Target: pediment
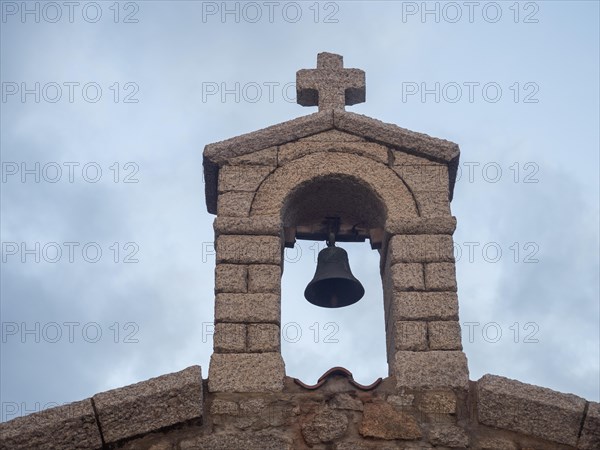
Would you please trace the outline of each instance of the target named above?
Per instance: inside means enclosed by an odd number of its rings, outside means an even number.
[[[300,141],[313,141],[343,143],[348,145],[377,144],[390,150],[392,157],[408,159],[410,164],[419,164],[420,161],[440,163],[448,166],[450,193],[452,195],[460,151],[458,145],[452,142],[416,132],[362,115],[340,110],[329,110],[315,113],[205,146],[203,154],[203,161],[206,186],[206,198],[208,211],[216,214],[216,200],[218,173],[219,167],[228,164],[261,164],[261,161],[270,161],[268,165],[277,164],[277,147]]]

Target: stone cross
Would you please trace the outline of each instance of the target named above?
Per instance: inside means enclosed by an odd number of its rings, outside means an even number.
[[[297,97],[297,103],[303,106],[318,106],[320,111],[336,109],[344,110],[345,106],[365,102],[365,71],[358,69],[343,69],[343,56],[326,52],[317,54],[317,69],[304,69],[297,71],[296,77]]]

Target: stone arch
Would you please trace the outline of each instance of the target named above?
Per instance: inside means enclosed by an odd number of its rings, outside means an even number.
[[[340,181],[345,180],[363,188],[360,193],[365,194],[365,189],[371,191],[373,198],[379,199],[385,210],[385,221],[407,218],[415,218],[419,216],[417,203],[413,195],[401,178],[393,171],[383,164],[364,157],[351,154],[331,152],[317,152],[292,161],[272,172],[263,182],[255,194],[251,207],[250,216],[264,215],[279,216],[284,212],[286,200],[298,189],[316,180],[332,180],[337,177]]]

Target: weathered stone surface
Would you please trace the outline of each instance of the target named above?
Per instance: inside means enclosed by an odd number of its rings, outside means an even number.
[[[227,192],[218,194],[217,213],[219,217],[248,217],[254,196],[254,192]]]
[[[345,413],[336,410],[326,409],[319,412],[309,420],[303,423],[301,427],[303,437],[308,444],[311,445],[330,442],[343,436],[347,429],[348,425],[348,419]]]
[[[218,188],[220,193],[231,191],[255,192],[263,181],[271,172],[273,168],[266,166],[228,166],[222,166],[219,172],[219,181]]]
[[[388,403],[366,403],[364,406],[363,418],[359,428],[359,432],[362,436],[388,440],[399,439],[411,440],[414,439],[419,439],[422,435],[419,425],[413,417],[407,413],[397,411]]]
[[[414,195],[418,205],[419,211],[419,216],[427,218],[434,218],[450,216],[451,214],[450,205],[450,201],[448,198],[446,193],[442,193],[438,191],[416,191]]]
[[[0,449],[7,450],[27,450],[32,449],[51,450],[64,448],[73,449],[102,449],[101,437],[92,406],[91,399],[77,402],[57,407],[26,416],[17,418],[0,424]]]
[[[428,290],[456,291],[457,289],[456,281],[455,264],[453,263],[430,263],[425,265],[425,285]]]
[[[437,446],[445,446],[455,448],[465,448],[469,446],[469,438],[466,432],[460,427],[448,424],[438,424],[429,431],[429,442]]]
[[[254,236],[232,235],[222,235],[217,238],[216,250],[217,252],[217,263],[259,264],[280,264],[282,251],[281,240],[278,236]]]
[[[224,264],[217,264],[215,271],[215,289],[216,293],[243,293],[247,291],[247,266],[242,265]]]
[[[234,294],[225,293],[221,294],[217,294],[215,300],[215,322],[266,322],[279,324],[281,316],[280,303],[280,298],[278,294],[260,293]]]
[[[425,286],[424,284],[423,265],[419,263],[399,263],[391,266],[388,277],[389,275],[394,290],[401,291],[424,290]]]
[[[388,253],[387,257],[390,264],[409,262],[454,262],[453,249],[453,242],[451,236],[447,235],[396,235],[391,238],[388,245]]]
[[[281,219],[277,216],[255,216],[251,217],[217,217],[214,222],[214,229],[217,236],[222,234],[245,235],[258,235],[279,236],[281,232]]]
[[[250,265],[248,273],[248,284],[250,292],[265,292],[279,294],[281,289],[281,267],[277,265]]]
[[[235,416],[238,414],[239,410],[238,404],[236,402],[219,399],[214,399],[211,406],[210,410],[211,414],[216,415],[230,415]]]
[[[334,122],[335,128],[344,131],[359,135],[378,142],[389,144],[399,149],[406,149],[411,153],[417,155],[422,155],[441,162],[449,162],[458,157],[459,153],[458,145],[449,141],[432,137],[422,133],[415,132],[365,116],[345,111],[335,111]]]
[[[408,164],[398,165],[394,167],[395,172],[408,184],[412,191],[429,191],[436,192],[448,199],[449,179],[447,166],[442,164],[423,164],[423,159],[421,164],[410,165]]]
[[[386,232],[391,235],[401,234],[412,235],[430,235],[445,234],[452,235],[456,228],[456,218],[452,216],[435,217],[437,218],[422,217],[414,218],[388,219],[385,226]]]
[[[281,391],[283,387],[283,379],[285,375],[284,363],[280,353],[267,353],[223,354],[214,353],[211,357],[208,387],[211,392],[258,392]]]
[[[248,352],[276,352],[280,351],[280,330],[278,325],[272,324],[248,324]]]
[[[299,139],[299,142],[311,141],[322,142],[362,142],[366,141],[362,137],[355,135],[343,132],[338,130],[333,129]]]
[[[586,416],[583,425],[580,438],[577,447],[580,449],[591,450],[600,448],[600,403],[594,402],[589,402]]]
[[[180,450],[232,450],[236,449],[251,450],[293,450],[291,439],[283,434],[275,431],[261,431],[257,432],[246,432],[220,433],[197,437],[185,440],[180,445]]]
[[[483,424],[540,437],[560,443],[575,446],[583,416],[586,400],[571,394],[563,394],[546,388],[530,385],[506,378],[492,375],[485,375],[477,382],[478,402],[478,413],[479,421]]]
[[[286,144],[281,146],[279,152],[279,164],[283,165],[291,161],[302,157],[312,153],[323,152],[336,152],[352,154],[367,157],[384,164],[388,164],[388,151],[387,147],[371,142],[329,142],[307,141],[299,141]]]
[[[363,404],[361,400],[354,397],[347,393],[339,393],[334,396],[334,398],[329,402],[329,406],[334,409],[352,410],[359,411],[363,411]]]
[[[476,448],[483,450],[518,450],[517,446],[514,442],[507,439],[490,437],[479,438]]]
[[[401,350],[422,351],[427,350],[427,323],[419,321],[396,321],[394,324],[393,337],[394,335],[394,346],[393,351]]]
[[[182,371],[162,376],[132,385],[98,394],[93,397],[105,442],[112,443],[173,425],[202,417],[203,403],[201,370],[199,366],[192,366]]]
[[[419,405],[420,410],[427,413],[442,414],[456,414],[456,395],[451,391],[427,391],[424,392]]]
[[[214,351],[222,353],[242,353],[246,351],[246,343],[247,325],[240,323],[216,323],[213,337]]]
[[[387,401],[394,406],[399,409],[405,409],[412,406],[414,401],[414,394],[402,394],[400,395],[392,395],[388,396]]]
[[[254,165],[273,166],[273,167],[277,165],[277,146],[274,146],[263,150],[259,150],[252,153],[247,153],[247,154],[231,158],[228,162],[228,164],[233,165]]]
[[[355,190],[355,184],[360,184],[363,189],[371,192],[373,196],[385,204],[388,219],[399,219],[405,217],[418,217],[415,199],[404,183],[390,168],[383,164],[361,156],[332,152],[330,153],[315,153],[290,162],[274,171],[261,186],[256,194],[250,214],[267,215],[275,215],[280,213],[288,196],[300,186],[306,186],[311,183],[322,182],[329,180],[338,187],[341,193],[346,185]],[[355,202],[339,202],[338,207],[352,208],[355,214],[363,213],[365,209],[369,210],[372,205]],[[371,214],[366,214],[367,221],[373,221]],[[312,209],[321,206],[312,202]],[[347,197],[351,198],[352,190]],[[361,208],[356,207],[360,204]]]
[[[461,331],[460,324],[456,321],[435,321],[433,322],[429,322],[428,326],[429,334],[429,348],[432,350],[462,350],[461,335]]]
[[[427,158],[423,156],[417,156],[398,149],[393,149],[392,154],[392,166],[413,165],[442,165],[446,166],[447,163],[437,162],[432,159]]]
[[[393,320],[458,320],[458,301],[456,293],[450,292],[396,292],[391,294],[391,316]]]
[[[456,388],[467,389],[468,385],[468,375],[467,360],[465,354],[459,351],[436,351],[420,352],[398,351],[395,356],[394,372],[396,376],[397,388],[422,389]]]

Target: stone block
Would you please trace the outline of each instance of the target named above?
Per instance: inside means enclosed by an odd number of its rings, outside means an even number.
[[[459,149],[458,145],[449,141],[432,137],[425,134],[412,131],[405,129],[393,124],[385,123],[379,120],[346,111],[336,111],[334,117],[334,125],[336,129],[342,130],[381,142],[385,142],[399,149],[405,149],[414,154],[435,159],[440,162],[448,162],[458,157],[459,153]]]
[[[349,423],[347,415],[340,411],[330,409],[326,409],[318,412],[314,417],[301,424],[301,429],[304,439],[309,446],[322,443],[328,443],[343,436],[346,432]]]
[[[229,415],[234,416],[238,415],[239,409],[238,404],[233,401],[224,400],[220,399],[214,399],[211,405],[210,410],[211,414],[216,415]]]
[[[280,392],[283,388],[283,380],[285,376],[285,370],[283,360],[279,352],[271,353],[258,353],[224,354],[213,353],[210,363],[208,385],[210,392]]]
[[[13,450],[21,450],[38,449],[42,450],[67,449],[102,449],[102,443],[99,429],[90,398],[87,399],[18,418],[0,424],[0,449]]]
[[[425,285],[427,290],[453,291],[457,290],[455,263],[430,263],[425,265]]]
[[[394,171],[406,182],[413,192],[422,191],[428,191],[437,192],[448,200],[449,190],[449,182],[448,169],[446,165],[438,164],[404,164],[394,166]]]
[[[254,236],[232,235],[222,235],[217,238],[216,250],[217,252],[217,263],[256,264],[274,264],[279,265],[281,262],[282,250],[281,239],[276,236]]]
[[[451,236],[447,235],[395,235],[390,240],[388,246],[387,264],[392,264],[408,262],[454,262],[453,249],[453,242]]]
[[[456,321],[434,321],[428,323],[429,347],[432,350],[462,350],[461,335],[461,331],[460,324]]]
[[[260,293],[236,294],[222,293],[224,294],[217,294],[215,300],[215,322],[266,322],[279,324],[281,315],[280,304],[280,298],[278,294]]]
[[[577,447],[578,449],[591,450],[600,448],[600,403],[594,402],[589,402],[586,415]]]
[[[443,217],[451,215],[450,202],[446,192],[432,191],[419,191],[414,193],[419,209],[420,217]]]
[[[427,165],[431,165],[448,166],[444,163],[436,162],[423,156],[417,156],[398,149],[394,149],[392,153],[392,166],[394,167],[406,165],[412,166]]]
[[[239,432],[232,432],[218,433],[190,438],[182,441],[179,448],[182,450],[245,450],[293,450],[292,439],[275,431],[265,431],[251,432],[247,431]]]
[[[363,410],[363,404],[361,400],[347,393],[338,393],[331,400],[328,404],[331,408],[336,409],[348,410],[361,411]]]
[[[438,424],[430,429],[429,434],[429,442],[437,446],[443,446],[455,448],[467,448],[469,445],[469,438],[465,430],[457,426],[449,424]]]
[[[266,166],[232,166],[228,165],[220,168],[219,172],[218,189],[220,193],[231,191],[255,192],[263,181],[271,172],[273,168]]]
[[[399,263],[391,266],[388,276],[389,276],[392,283],[392,286],[395,291],[403,291],[424,290],[425,286],[424,282],[423,265],[419,263]]]
[[[545,439],[567,445],[576,446],[580,427],[582,422],[586,400],[571,394],[564,394],[546,388],[530,385],[517,381],[502,377],[490,375],[484,375],[477,383],[478,405],[478,412],[479,422],[483,424]]]
[[[517,445],[512,441],[507,439],[491,437],[483,437],[478,440],[478,444],[476,448],[483,450],[518,450]]]
[[[300,139],[300,142],[308,141],[315,142],[363,142],[365,141],[362,137],[348,133],[343,132],[335,129],[332,129]]]
[[[459,351],[436,351],[420,352],[398,351],[395,356],[395,362],[393,367],[398,389],[436,389],[447,388],[468,389],[468,373],[467,360],[465,354]]]
[[[390,440],[398,439],[411,440],[418,439],[423,435],[416,420],[408,413],[394,409],[389,403],[381,402],[383,403],[368,403],[364,404],[363,418],[359,428],[359,432],[363,437]]]
[[[273,146],[265,149],[256,151],[242,155],[231,158],[228,162],[231,165],[254,165],[271,166],[273,167],[277,165],[277,146]]]
[[[280,330],[278,325],[272,324],[263,324],[260,323],[256,324],[248,324],[248,352],[280,352]]]
[[[335,152],[353,154],[366,157],[385,164],[388,164],[388,151],[387,147],[371,142],[339,142],[327,141],[323,142],[319,141],[298,141],[290,143],[281,146],[279,152],[279,164],[283,165],[291,161],[302,157],[312,153],[325,152]]]
[[[281,290],[281,268],[277,265],[250,265],[248,271],[248,284],[250,292],[265,292],[279,294]]]
[[[224,353],[242,353],[246,351],[246,339],[247,329],[245,324],[237,323],[216,323],[215,325],[213,338],[214,350],[215,352]]]
[[[456,293],[452,292],[395,292],[391,294],[391,320],[458,320],[458,299]]]
[[[391,219],[386,221],[385,230],[390,235],[430,235],[445,234],[452,235],[456,228],[456,218],[452,216],[441,216],[434,218],[429,217],[403,218]]]
[[[165,375],[132,385],[98,394],[93,397],[105,443],[110,444],[128,438],[159,430],[159,429],[202,417],[203,411],[202,379],[200,366],[192,366],[182,371]]]
[[[393,328],[393,338],[394,346],[391,350],[395,353],[396,350],[427,351],[427,323],[419,321],[395,321]]]
[[[248,217],[250,212],[254,196],[254,192],[226,192],[218,195],[217,204],[217,213],[219,217]]]
[[[279,236],[281,233],[281,219],[277,216],[254,216],[250,217],[217,217],[214,222],[214,229],[217,236],[222,234],[245,235],[260,235]]]
[[[243,293],[247,291],[247,266],[230,264],[218,264],[215,269],[215,289],[216,293]]]
[[[451,391],[425,391],[423,394],[419,404],[419,409],[423,412],[437,414],[456,414],[456,402],[457,404],[456,395]]]

